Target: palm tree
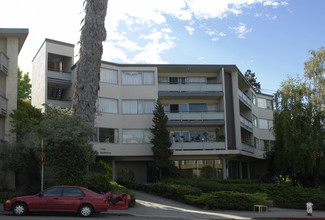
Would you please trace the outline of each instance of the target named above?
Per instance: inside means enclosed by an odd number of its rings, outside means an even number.
[[[96,112],[96,103],[98,96],[100,73],[101,60],[103,49],[102,42],[106,39],[105,20],[108,0],[84,0],[85,12],[86,12],[83,26],[81,30],[80,45],[80,57],[77,64],[76,75],[76,81],[74,91],[72,107],[75,114],[81,115],[81,116],[94,127],[95,114]]]

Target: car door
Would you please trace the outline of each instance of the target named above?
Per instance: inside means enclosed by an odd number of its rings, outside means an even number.
[[[32,199],[34,200],[30,202],[30,210],[50,211],[58,211],[62,209],[62,207],[60,203],[60,197],[62,197],[63,189],[63,187],[52,187],[48,189],[39,194]]]
[[[81,203],[82,204],[84,202],[85,198],[86,198],[84,193],[80,188],[76,187],[65,187],[63,193],[62,200],[62,206],[65,212],[66,211],[77,211]]]

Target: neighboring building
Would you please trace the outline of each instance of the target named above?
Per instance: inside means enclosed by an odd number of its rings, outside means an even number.
[[[12,128],[9,115],[17,108],[17,86],[18,56],[21,49],[27,37],[28,33],[28,29],[22,29],[0,28],[0,150],[2,150],[1,145],[4,143],[13,143],[16,139],[16,135],[11,132]],[[15,178],[14,173],[9,172],[5,172],[0,170],[0,175],[1,177],[0,188],[2,184],[7,184],[11,188],[15,186]],[[0,161],[0,168],[2,165],[2,161]]]
[[[42,104],[51,104],[55,106],[60,106],[64,108],[70,108],[73,92],[73,83],[74,79],[71,68],[74,63],[74,45],[61,42],[49,39],[45,39],[45,40],[35,56],[33,60],[32,71],[32,105],[43,110],[44,111],[45,106]]]
[[[169,119],[168,124],[172,145],[174,164],[182,170],[184,174],[192,176],[200,175],[200,169],[207,165],[214,167],[214,177],[219,178],[259,178],[265,173],[265,150],[272,146],[274,138],[271,131],[273,121],[272,96],[255,92],[252,87],[235,65],[179,65],[159,64],[155,65],[139,64],[119,64],[102,61],[100,77],[100,89],[97,103],[96,136],[91,140],[100,157],[112,165],[114,179],[125,178],[143,182],[150,181],[154,171],[149,165],[152,161],[152,154],[150,141],[151,135],[149,128],[151,128],[155,101],[159,98],[164,106],[165,112]],[[43,102],[49,103],[51,99],[50,87],[60,88],[63,79],[59,72],[49,74],[50,70],[48,64],[51,56],[64,57],[68,60],[73,61],[73,45],[46,39],[33,61],[33,71],[36,66],[42,66],[42,72],[37,67],[37,73],[33,77],[33,87],[32,104],[39,108]],[[72,91],[71,86],[74,82],[73,76],[70,82],[65,84],[71,98]],[[44,48],[50,45],[57,49],[55,53]],[[58,103],[57,106],[69,106]],[[52,87],[50,82],[57,82]]]

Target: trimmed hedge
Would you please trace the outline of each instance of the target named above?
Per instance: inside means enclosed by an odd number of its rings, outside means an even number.
[[[231,209],[240,210],[252,210],[252,207],[256,204],[271,206],[273,201],[268,200],[266,194],[259,193],[253,194],[243,193],[228,191],[224,191],[220,192],[204,193],[200,196],[186,195],[185,198],[185,202],[189,204],[203,208],[212,209],[220,209],[227,210]]]
[[[122,184],[130,188],[142,191],[150,192],[175,200],[192,204],[201,207],[209,207],[205,201],[206,197],[200,197],[200,192],[208,194],[212,194],[216,192],[235,192],[243,194],[250,194],[255,195],[262,194],[267,196],[268,201],[273,201],[273,206],[281,208],[286,208],[305,209],[306,203],[311,201],[314,205],[314,209],[319,210],[325,210],[325,191],[318,189],[296,187],[286,184],[274,184],[266,183],[256,180],[222,180],[200,179],[167,179],[158,184],[142,184],[128,181],[128,182],[123,181]],[[227,209],[234,209],[235,206],[226,208]],[[239,194],[230,194],[228,195],[239,196]],[[262,204],[260,202],[254,204]]]

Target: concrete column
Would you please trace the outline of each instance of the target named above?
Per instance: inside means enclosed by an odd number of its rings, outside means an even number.
[[[222,159],[222,171],[223,179],[227,179],[228,174],[227,176],[228,169],[227,168],[227,163],[226,159]]]

